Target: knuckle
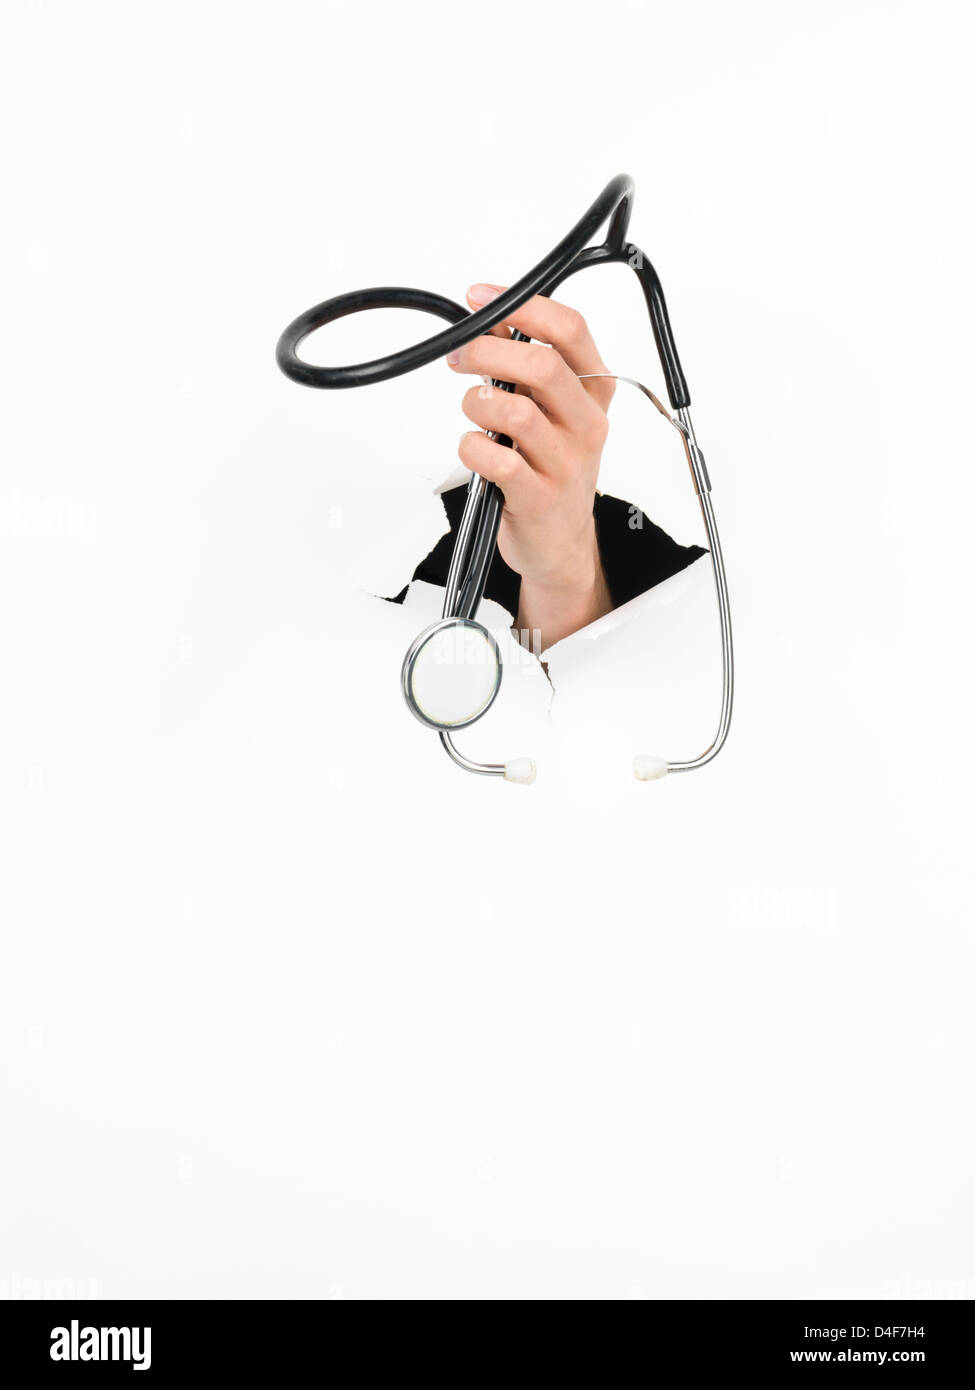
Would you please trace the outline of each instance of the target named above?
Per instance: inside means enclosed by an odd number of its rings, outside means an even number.
[[[526,396],[515,395],[510,398],[507,414],[510,426],[516,435],[526,433],[534,422],[535,408],[532,402]]]
[[[504,448],[493,462],[492,467],[493,480],[503,487],[506,484],[510,484],[518,470],[518,460],[512,449]]]
[[[568,343],[577,344],[584,339],[588,331],[586,322],[582,314],[574,308],[566,307],[563,323],[563,336]]]
[[[616,388],[616,382],[609,378],[597,379],[583,381],[587,394],[604,416],[610,405],[614,396]]]
[[[600,453],[605,445],[609,429],[608,422],[605,416],[601,415],[590,420],[581,432],[580,441],[585,450],[596,453]]]
[[[600,446],[604,444],[609,434],[609,420],[606,414],[600,409],[594,419],[592,426],[592,434],[593,438]]]
[[[561,359],[552,348],[539,348],[535,371],[538,384],[544,386],[552,385],[561,373],[562,365]]]
[[[484,338],[476,338],[467,344],[464,352],[463,365],[468,372],[481,372],[484,358]]]

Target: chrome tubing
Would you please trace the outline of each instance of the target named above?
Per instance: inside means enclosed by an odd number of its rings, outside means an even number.
[[[623,382],[638,389],[680,434],[694,486],[702,513],[711,561],[719,617],[722,660],[722,694],[718,730],[714,740],[698,758],[681,761],[666,760],[667,773],[693,771],[716,758],[727,738],[731,722],[734,688],[734,660],[729,597],[722,549],[711,497],[711,485],[704,457],[698,445],[688,407],[680,407],[673,416],[650,389],[636,379],[612,373],[588,373],[579,376],[578,380],[609,379]]]

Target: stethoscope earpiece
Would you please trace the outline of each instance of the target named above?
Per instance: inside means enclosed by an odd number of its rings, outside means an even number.
[[[635,757],[633,763],[633,772],[637,780],[644,781],[658,780],[666,776],[670,770],[670,766],[667,760],[653,755],[642,754]]]

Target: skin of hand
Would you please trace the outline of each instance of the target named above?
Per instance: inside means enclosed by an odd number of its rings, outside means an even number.
[[[522,578],[516,629],[540,636],[542,650],[613,609],[599,554],[592,512],[601,456],[608,431],[607,410],[616,385],[612,380],[578,381],[578,373],[607,372],[582,314],[562,303],[537,295],[518,309],[509,319],[446,358],[453,371],[516,384],[514,394],[483,383],[466,391],[461,407],[478,428],[462,435],[457,454],[468,469],[497,484],[505,498],[497,545],[503,558]],[[476,310],[502,293],[502,287],[479,283],[468,290],[468,302]],[[487,430],[505,434],[513,440],[513,449],[487,438]],[[536,340],[529,343],[512,340],[512,328]]]

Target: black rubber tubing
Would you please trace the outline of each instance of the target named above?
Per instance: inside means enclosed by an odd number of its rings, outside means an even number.
[[[550,253],[515,284],[474,314],[441,295],[406,287],[380,287],[351,292],[322,302],[296,318],[282,333],[275,352],[278,366],[289,378],[301,384],[321,389],[344,389],[383,381],[409,372],[440,358],[487,332],[536,294],[550,294],[563,280],[592,264],[627,262],[641,282],[671,405],[676,409],[690,405],[690,396],[678,357],[661,284],[651,263],[638,247],[625,241],[635,187],[628,175],[620,174],[611,180],[583,216]],[[296,355],[301,342],[315,330],[350,314],[377,308],[405,308],[423,311],[447,320],[451,326],[418,343],[371,361],[336,367],[316,366]],[[597,247],[586,245],[606,220],[610,220],[606,241]]]

